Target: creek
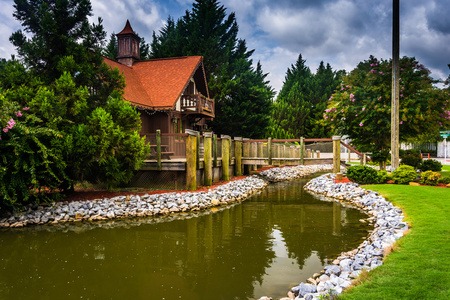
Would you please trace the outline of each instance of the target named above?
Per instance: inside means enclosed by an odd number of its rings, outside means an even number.
[[[153,224],[134,222],[126,226],[102,226],[102,222],[85,228],[82,222],[59,230],[53,225],[31,226],[26,228],[0,231],[0,299],[190,299],[194,300],[219,299],[248,299],[269,296],[276,298],[284,297],[290,287],[304,281],[314,273],[319,271],[342,252],[356,248],[367,236],[372,227],[359,221],[368,217],[358,210],[344,207],[338,203],[321,201],[302,189],[308,178],[271,184],[245,201],[223,209],[214,208],[204,213],[167,218]]]

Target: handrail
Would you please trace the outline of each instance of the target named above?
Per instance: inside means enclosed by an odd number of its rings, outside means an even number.
[[[330,138],[319,138],[315,139],[303,139],[304,142],[330,142],[333,140]],[[272,142],[299,142],[300,144],[301,140],[302,139],[272,139]],[[268,139],[252,139],[248,140],[243,140],[244,143],[263,142],[268,142]]]
[[[206,112],[214,114],[215,106],[215,100],[213,99],[208,98],[200,93],[196,94],[187,94],[181,95],[181,107],[182,109],[191,108],[195,109],[198,113]]]
[[[350,150],[357,154],[358,156],[363,157],[364,154],[358,151],[354,148],[348,145],[341,141],[340,143],[345,147]]]
[[[161,136],[173,136],[186,137],[189,135],[186,133],[161,133]],[[156,133],[144,133],[146,134],[141,134],[141,136],[156,136]]]

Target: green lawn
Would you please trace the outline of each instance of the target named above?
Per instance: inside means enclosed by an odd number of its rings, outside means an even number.
[[[441,178],[444,177],[450,177],[450,165],[443,165],[442,169],[439,173],[441,174]]]
[[[450,299],[450,188],[444,188],[420,186],[406,186],[389,184],[385,185],[366,186],[365,188],[379,192],[395,205],[403,209],[408,221],[411,225],[411,232],[397,242],[399,247],[386,258],[384,265],[371,271],[368,276],[368,280],[359,286],[342,295],[339,299]]]

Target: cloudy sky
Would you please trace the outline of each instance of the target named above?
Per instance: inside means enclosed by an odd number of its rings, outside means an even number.
[[[221,0],[228,13],[235,11],[239,27],[239,37],[246,40],[249,49],[255,49],[253,61],[260,61],[273,87],[278,91],[282,86],[287,68],[296,61],[300,52],[308,65],[314,73],[321,61],[328,62],[335,69],[345,69],[350,72],[358,63],[372,55],[378,58],[389,59],[391,55],[392,33],[392,0],[252,0]],[[449,73],[450,53],[450,6],[447,0],[401,0],[400,31],[400,56],[414,56],[432,71],[432,76],[436,79],[446,79]],[[103,17],[105,30],[109,33],[121,31],[128,18],[136,32],[150,42],[153,30],[158,32],[170,15],[176,19],[192,8],[192,0],[91,0],[93,8],[93,21],[99,17]],[[12,16],[14,9],[12,0],[0,0],[2,7],[0,11],[0,57],[7,58],[16,51],[8,39],[12,32],[20,28],[20,24]]]

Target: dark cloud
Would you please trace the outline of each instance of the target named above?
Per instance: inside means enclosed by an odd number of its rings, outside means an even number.
[[[448,2],[446,5],[436,5],[432,10],[428,11],[427,15],[427,19],[429,28],[443,34],[450,34],[450,6]]]
[[[390,59],[392,51],[392,0],[243,0],[220,0],[229,13],[235,11],[239,27],[239,35],[246,40],[249,48],[255,50],[253,57],[255,63],[261,61],[264,71],[271,73],[268,77],[276,91],[281,88],[287,68],[296,61],[300,52],[312,71],[316,70],[320,61],[329,62],[334,69],[352,70],[361,61],[368,59],[370,54],[379,58]],[[449,73],[447,65],[450,61],[450,7],[447,0],[402,0],[400,4],[401,38],[400,55],[414,56],[423,64],[431,70],[436,78],[446,79]],[[150,43],[152,32],[160,30],[169,15],[176,19],[183,15],[186,9],[190,9],[193,0],[91,0],[94,14],[92,21],[96,21],[97,16],[102,17],[108,34],[120,31],[128,18],[137,33]],[[19,24],[12,16],[12,0],[3,0],[0,15],[0,57],[9,57],[14,50],[8,39],[12,32],[20,28]]]

